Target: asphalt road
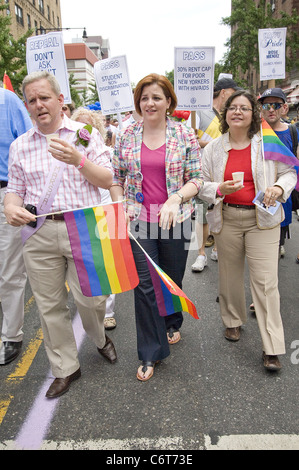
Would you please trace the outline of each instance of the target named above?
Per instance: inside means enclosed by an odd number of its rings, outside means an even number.
[[[299,282],[299,265],[294,262],[299,248],[299,223],[295,215],[291,228],[292,238],[286,241],[286,256],[279,261],[279,272],[282,316],[284,323],[287,353],[281,360],[283,367],[279,373],[269,373],[263,368],[261,340],[255,317],[248,310],[248,320],[242,331],[241,340],[237,343],[228,342],[223,336],[223,328],[216,299],[217,293],[217,262],[210,260],[202,273],[191,273],[191,266],[196,256],[196,251],[190,251],[184,282],[184,291],[196,305],[201,318],[196,320],[186,313],[182,330],[182,340],[171,347],[171,355],[155,368],[154,378],[144,384],[135,379],[139,363],[136,352],[136,338],[132,291],[117,296],[116,309],[117,328],[108,333],[114,342],[118,353],[118,362],[111,366],[98,354],[95,347],[86,337],[78,321],[71,294],[69,300],[76,330],[82,374],[81,379],[73,383],[69,392],[56,400],[48,400],[43,396],[52,379],[43,345],[36,305],[29,286],[26,293],[26,307],[23,356],[9,365],[0,368],[0,450],[18,449],[85,450],[106,450],[105,458],[116,458],[121,450],[130,451],[128,457],[137,451],[148,450],[155,454],[160,452],[171,455],[202,450],[241,449],[299,449],[299,414],[297,401],[299,385]],[[247,299],[248,307],[250,303],[249,281],[246,273]],[[142,464],[122,461],[113,463],[130,463],[136,467]],[[180,463],[165,460],[161,463]]]

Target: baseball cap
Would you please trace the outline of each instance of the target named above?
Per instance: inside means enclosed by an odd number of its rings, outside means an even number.
[[[284,104],[287,100],[286,96],[282,90],[283,89],[277,88],[270,88],[263,92],[263,93],[258,99],[258,101],[262,101],[266,98],[268,97],[272,97],[281,98],[284,102]]]
[[[219,91],[219,90],[231,88],[235,90],[240,90],[241,88],[237,85],[235,81],[230,78],[222,78],[216,82],[214,86],[214,91]]]

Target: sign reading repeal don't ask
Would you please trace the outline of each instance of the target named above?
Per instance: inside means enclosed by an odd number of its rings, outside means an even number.
[[[28,38],[26,45],[26,56],[27,70],[28,74],[38,71],[47,71],[53,74],[58,81],[63,95],[64,95],[64,103],[70,103],[72,102],[71,98],[68,75],[65,54],[63,36],[63,32],[50,32],[50,33]]]

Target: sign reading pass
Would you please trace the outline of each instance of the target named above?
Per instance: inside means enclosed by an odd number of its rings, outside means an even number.
[[[178,104],[177,109],[181,109],[194,111],[201,109],[212,109],[213,97],[214,75],[214,63],[215,47],[195,47],[193,48],[175,48],[175,57],[174,80],[175,90],[178,100]]]
[[[119,57],[109,58],[96,62],[94,66],[94,71],[97,88],[101,105],[102,112],[104,115],[116,113],[122,113],[128,111],[134,110],[134,104],[132,90],[131,88],[127,66],[126,56],[117,56]]]

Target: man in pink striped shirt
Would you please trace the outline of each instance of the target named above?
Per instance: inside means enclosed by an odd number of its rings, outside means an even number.
[[[90,132],[83,128],[84,124],[69,120],[62,112],[63,99],[58,82],[53,75],[47,72],[35,72],[25,77],[23,84],[23,92],[27,108],[35,122],[35,126],[15,141],[10,149],[9,181],[5,198],[5,213],[8,223],[14,226],[21,226],[37,220],[24,206],[28,204],[40,207],[40,201],[45,193],[49,208],[48,212],[54,212],[101,204],[100,188],[109,189],[112,183],[112,173],[109,154],[98,131],[94,129]],[[116,353],[112,342],[105,334],[104,323],[106,296],[88,298],[83,295],[80,288],[63,215],[47,216],[42,225],[27,236],[23,249],[25,263],[31,286],[39,311],[43,330],[45,346],[55,379],[46,394],[47,398],[55,398],[68,391],[71,382],[81,376],[77,349],[74,337],[67,301],[66,279],[70,287],[84,327],[87,333],[96,345],[99,352],[113,364],[116,360]],[[60,180],[56,187],[47,179],[57,161],[61,167]],[[50,142],[49,134],[57,134]]]

